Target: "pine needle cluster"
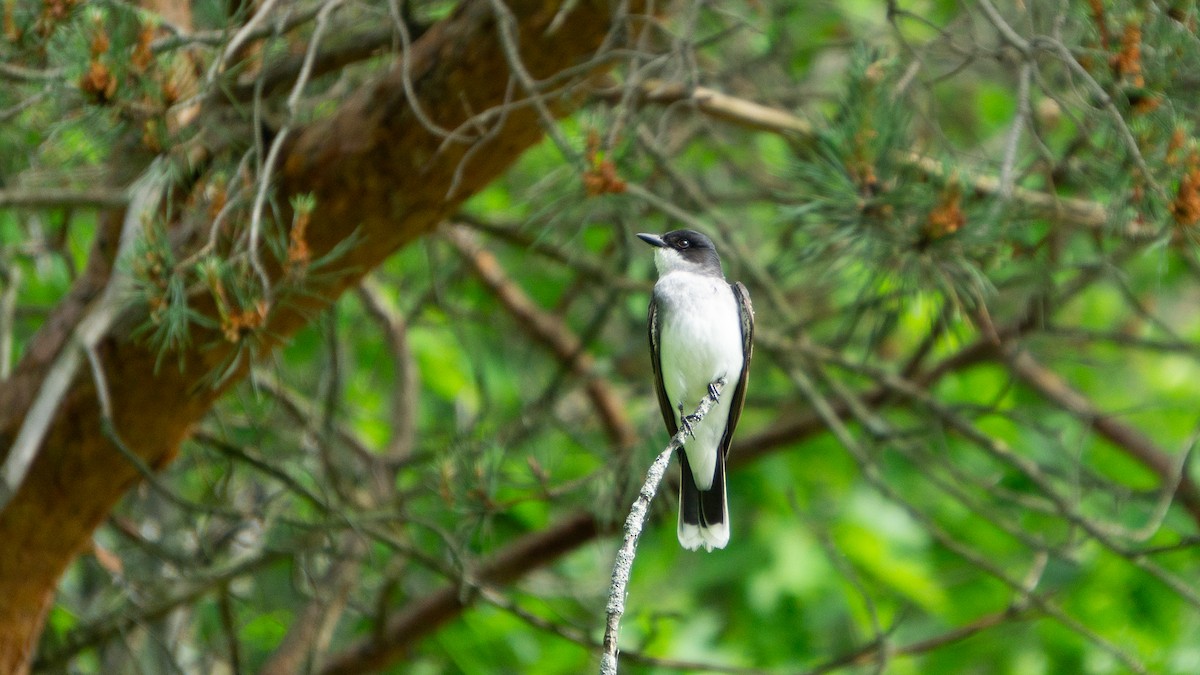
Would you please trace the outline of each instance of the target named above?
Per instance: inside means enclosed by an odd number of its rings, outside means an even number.
[[[980,202],[966,199],[960,178],[949,168],[940,175],[923,174],[915,168],[912,103],[893,94],[897,74],[895,60],[862,50],[856,56],[839,103],[814,144],[800,152],[791,176],[800,206],[792,211],[797,232],[794,244],[801,265],[821,276],[864,285],[847,290],[861,299],[863,295],[932,292],[972,306],[988,286],[984,269],[1000,250],[996,229],[1006,226],[995,211]]]

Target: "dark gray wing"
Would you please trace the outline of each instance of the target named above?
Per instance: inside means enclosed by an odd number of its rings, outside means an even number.
[[[738,383],[733,392],[728,420],[722,440],[721,445],[723,455],[727,456],[734,431],[738,423],[744,404],[746,390],[752,353],[752,349],[754,322],[754,315],[748,291],[741,282],[736,282],[730,285],[738,305],[741,322],[743,357],[743,365]]]
[[[663,418],[670,436],[674,437],[678,430],[674,407],[668,398],[662,376],[660,358],[660,343],[661,327],[659,321],[657,296],[652,293],[648,311],[648,327],[652,366],[654,376],[656,392]]]

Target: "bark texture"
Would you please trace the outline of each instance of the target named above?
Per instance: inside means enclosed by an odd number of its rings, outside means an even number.
[[[315,259],[353,235],[351,247],[309,284],[304,302],[275,305],[265,332],[276,342],[259,344],[260,353],[277,345],[400,247],[431,230],[466,198],[493,180],[543,134],[538,115],[529,105],[508,105],[504,114],[485,118],[482,128],[462,125],[471,115],[527,97],[519,84],[513,86],[491,2],[466,2],[453,16],[429,29],[413,46],[407,64],[401,62],[348,98],[335,115],[295,132],[277,169],[281,198],[307,193],[317,198],[306,241]],[[79,553],[89,548],[91,534],[140,475],[104,435],[96,388],[85,366],[61,402],[29,474],[0,519],[0,673],[26,672],[61,574]],[[156,370],[156,352],[131,334],[147,320],[144,307],[128,311],[100,343],[99,352],[109,385],[115,426],[129,448],[156,469],[169,463],[192,427],[245,369],[215,388],[204,379],[234,348],[197,339],[178,369],[173,356]],[[550,0],[508,0],[523,63],[534,78],[544,78],[591,60],[613,27],[615,1],[583,0],[565,10]],[[0,447],[10,447],[46,370],[61,350],[88,301],[102,289],[120,214],[111,214],[109,226],[100,228],[89,272],[56,310],[29,348],[0,397]],[[420,120],[406,94],[406,77],[426,119],[440,128],[474,136],[467,143],[449,139]],[[574,102],[569,95],[544,99],[555,115],[567,112]],[[580,70],[576,79],[597,73],[600,66]],[[377,655],[359,654],[363,662],[379,662]],[[547,31],[561,10],[565,13],[552,31]]]

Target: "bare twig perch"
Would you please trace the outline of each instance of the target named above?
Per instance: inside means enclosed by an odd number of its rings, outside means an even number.
[[[635,556],[636,545],[643,528],[650,504],[657,492],[673,453],[683,447],[687,432],[686,426],[678,432],[650,466],[646,479],[633,504],[624,526],[624,538],[615,558],[609,597],[606,608],[607,616],[600,669],[601,675],[617,675],[617,642],[620,620],[624,610],[626,590]],[[703,398],[691,419],[693,427],[706,415],[719,399],[721,391],[726,383],[726,378],[722,377],[711,384],[711,393]]]

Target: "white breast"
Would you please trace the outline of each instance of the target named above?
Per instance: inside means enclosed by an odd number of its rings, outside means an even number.
[[[703,490],[711,487],[717,454],[728,418],[734,391],[738,383],[743,363],[740,312],[731,288],[723,279],[675,270],[659,278],[654,291],[659,303],[661,370],[667,395],[675,408],[676,422],[680,417],[678,406],[682,402],[685,414],[691,414],[706,394],[709,383],[725,375],[727,379],[719,402],[694,430],[695,437],[686,441],[685,448],[698,487]]]

